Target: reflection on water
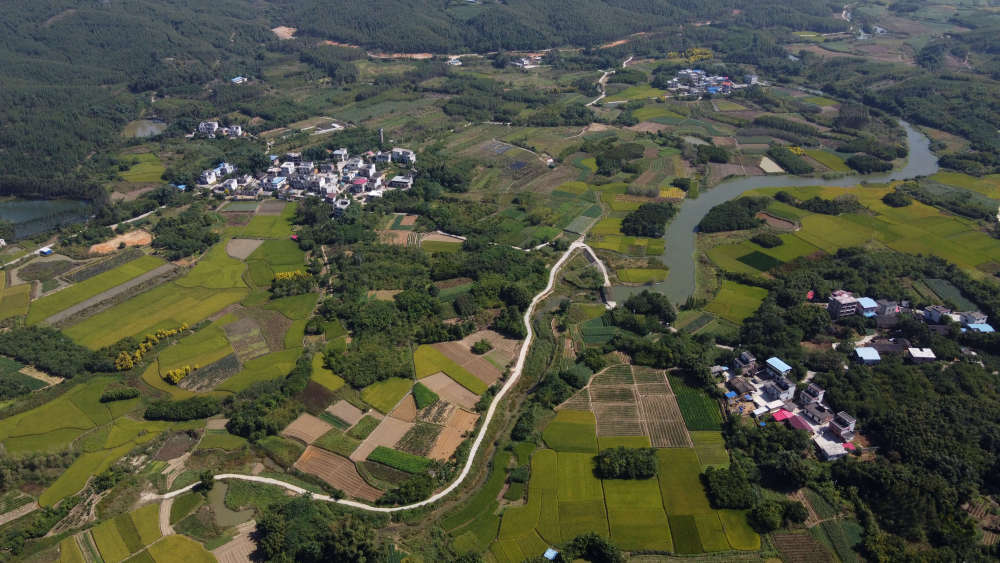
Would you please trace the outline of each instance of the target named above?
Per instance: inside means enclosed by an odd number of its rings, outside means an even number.
[[[835,186],[846,187],[858,185],[863,181],[875,183],[909,179],[933,174],[939,170],[937,158],[930,150],[930,140],[907,123],[900,122],[906,133],[909,154],[905,167],[885,174],[855,175],[829,180],[786,175],[742,177],[722,182],[717,186],[701,193],[700,198],[684,200],[677,215],[669,225],[665,235],[666,249],[660,260],[670,269],[667,281],[648,286],[636,287],[614,286],[614,298],[619,303],[644,289],[652,289],[666,294],[674,304],[684,303],[695,290],[695,269],[694,256],[697,225],[710,209],[721,203],[735,198],[747,191],[767,187]]]
[[[90,206],[87,202],[74,200],[39,200],[9,199],[0,201],[0,219],[13,223],[15,232],[15,239],[22,239],[63,225],[87,220],[90,214]]]

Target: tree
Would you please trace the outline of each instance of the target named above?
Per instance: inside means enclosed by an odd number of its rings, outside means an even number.
[[[627,448],[620,446],[615,448],[602,450],[595,458],[597,475],[605,479],[647,479],[655,476],[657,471],[657,464],[654,448]]]
[[[644,203],[636,210],[628,214],[622,221],[621,232],[630,236],[637,236],[659,238],[664,235],[666,223],[677,213],[677,207],[668,203]]]
[[[572,561],[576,559],[583,559],[592,563],[622,563],[626,560],[619,549],[611,542],[598,534],[591,532],[573,538],[566,546],[560,557],[565,561]]]
[[[205,470],[200,473],[199,478],[199,490],[207,492],[212,490],[214,486],[214,474],[209,470]]]
[[[782,526],[784,518],[784,507],[782,503],[777,501],[767,500],[760,502],[752,508],[748,516],[749,524],[756,530],[761,533],[767,533],[776,530]]]
[[[669,300],[664,294],[654,292],[644,289],[641,293],[634,294],[627,299],[623,305],[625,309],[635,314],[645,315],[653,317],[657,319],[662,323],[670,323],[674,321],[676,317],[676,312]]]

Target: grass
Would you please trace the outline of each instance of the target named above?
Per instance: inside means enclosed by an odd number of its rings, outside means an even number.
[[[161,351],[157,358],[161,375],[170,370],[190,365],[198,368],[207,366],[233,353],[232,347],[222,327],[236,320],[232,315],[226,315],[194,333],[182,338],[175,344],[168,347]]]
[[[297,204],[287,204],[280,215],[254,215],[246,226],[232,228],[228,232],[233,235],[243,238],[276,239],[288,238],[293,234],[291,222]]]
[[[413,360],[417,379],[421,379],[439,372],[443,372],[468,390],[480,395],[486,391],[487,387],[485,383],[463,368],[432,346],[428,345],[421,345],[414,351]]]
[[[427,252],[436,253],[455,253],[461,251],[462,243],[458,242],[438,241],[425,240],[421,242],[421,248]]]
[[[631,551],[644,550],[667,551],[674,551],[674,543],[670,530],[667,517],[662,508],[614,508],[609,505],[608,512],[609,525],[612,540],[619,548]]]
[[[274,460],[284,467],[288,467],[292,466],[305,450],[305,446],[294,440],[287,439],[280,436],[269,436],[258,441],[258,445]]]
[[[391,377],[387,379],[368,386],[361,390],[361,396],[364,401],[382,413],[388,414],[410,390],[413,384],[412,380],[395,377]]]
[[[557,493],[560,501],[570,501],[603,499],[604,495],[601,482],[594,474],[594,457],[592,453],[580,453],[560,451],[558,455],[558,480]]]
[[[30,310],[26,320],[27,324],[36,324],[55,314],[156,268],[164,264],[162,259],[151,256],[144,256],[87,279],[51,295],[39,299],[31,303]]]
[[[134,522],[128,513],[116,516],[113,520],[118,530],[120,536],[129,550],[129,553],[134,553],[142,549],[145,545],[142,540]]]
[[[503,486],[506,476],[505,468],[509,462],[511,455],[508,451],[498,451],[492,461],[492,467],[488,479],[467,502],[461,504],[459,509],[441,520],[442,527],[449,531],[466,530],[475,525],[476,521],[491,520],[496,523],[490,536],[477,545],[481,546],[485,545],[496,536],[498,522],[493,514],[498,504],[496,499]]]
[[[648,121],[665,118],[681,120],[684,117],[672,111],[665,104],[648,104],[637,110],[633,111],[633,116],[640,121]]]
[[[179,535],[170,535],[149,547],[148,552],[157,563],[168,563],[176,561],[183,561],[187,563],[215,563],[216,559],[199,543],[189,538]]]
[[[820,149],[805,149],[806,154],[811,158],[815,160],[824,166],[835,172],[849,172],[851,169],[846,164],[843,159],[834,153]]]
[[[96,349],[113,344],[125,337],[143,335],[159,328],[175,328],[184,323],[193,325],[224,308],[243,299],[249,292],[247,288],[214,289],[199,287],[187,287],[172,283],[168,283],[136,296],[118,305],[67,328],[63,332],[77,343],[92,349]]]
[[[616,94],[609,96],[603,101],[606,103],[610,102],[634,100],[646,99],[660,97],[666,93],[662,90],[657,89],[647,84],[631,86]]]
[[[287,375],[292,369],[301,353],[301,349],[289,349],[260,356],[246,362],[240,372],[232,376],[216,387],[216,391],[224,391],[234,393],[241,391],[258,382],[267,381]]]
[[[703,469],[710,466],[717,467],[728,467],[730,462],[729,455],[725,448],[725,443],[721,432],[715,431],[690,431],[692,441],[700,463]]]
[[[558,412],[555,418],[545,429],[543,433],[543,439],[550,448],[562,452],[584,452],[593,454],[597,452],[596,420],[590,411],[577,411],[563,410]]]
[[[673,448],[669,449],[658,449],[656,453],[659,468],[658,477],[663,506],[668,514],[688,515],[709,513],[712,511],[700,480],[701,467],[694,449],[688,448]],[[674,533],[675,541],[679,535]]]
[[[821,106],[834,106],[840,104],[835,100],[820,96],[807,96],[799,99],[803,102]]]
[[[737,103],[731,101],[725,100],[715,100],[714,103],[718,110],[722,112],[735,111],[742,111],[747,109],[747,108]]]
[[[360,441],[349,436],[341,430],[334,428],[317,440],[313,445],[341,455],[347,458],[360,445]]]
[[[979,310],[977,306],[963,295],[961,291],[950,282],[944,279],[927,278],[922,280],[924,284],[928,287],[939,297],[947,303],[961,311],[972,311]]]
[[[92,531],[92,535],[96,543],[102,559],[107,563],[115,563],[124,560],[132,553],[121,536],[114,520],[108,520],[95,527]]]
[[[418,410],[422,409],[435,403],[439,400],[439,396],[434,392],[418,381],[412,388],[412,393]]]
[[[6,319],[12,317],[25,315],[28,313],[30,298],[31,284],[24,284],[16,286],[0,289],[0,319]]]
[[[59,563],[88,563],[82,552],[76,540],[76,536],[70,536],[63,539],[59,544]]]
[[[718,404],[702,390],[688,386],[682,379],[668,374],[669,381],[687,426],[689,430],[708,430],[719,431],[721,423],[721,416]]]
[[[635,237],[620,235],[604,235],[591,242],[591,247],[609,250],[631,256],[655,256],[662,255],[665,249],[665,243],[663,239],[658,239],[639,237]]]
[[[863,529],[858,522],[851,520],[840,519],[822,522],[818,527],[826,537],[839,558],[846,563],[850,563],[863,561],[853,548],[862,541]]]
[[[358,440],[364,440],[379,424],[379,420],[371,415],[364,415],[353,427],[348,430],[347,435]]]
[[[670,514],[669,521],[671,532],[674,542],[675,551],[682,554],[687,554],[702,553],[703,549],[700,540],[697,524],[693,515],[676,515]]]
[[[263,306],[264,309],[273,310],[277,311],[286,317],[292,320],[303,320],[308,318],[312,313],[315,307],[320,294],[315,293],[307,293],[305,294],[272,300]]]
[[[148,183],[159,182],[166,168],[158,156],[152,153],[144,153],[140,154],[122,155],[122,159],[135,160],[139,161],[128,170],[120,173],[122,179],[128,182],[139,183]]]
[[[620,269],[616,271],[617,276],[622,282],[643,284],[664,281],[667,277],[668,273],[668,269],[645,269],[631,268],[629,269]]]
[[[313,355],[312,364],[312,380],[326,388],[332,392],[335,392],[345,385],[345,381],[330,370],[324,366],[324,355],[319,353]]]
[[[169,521],[172,525],[190,514],[204,502],[204,496],[199,493],[186,493],[176,498],[171,507]]]
[[[995,199],[1000,199],[1000,174],[987,175],[982,177],[976,177],[962,173],[952,172],[939,172],[929,177],[932,180],[944,184],[962,188],[977,192]]]
[[[202,451],[202,450],[219,449],[227,451],[233,451],[244,448],[248,443],[245,438],[231,434],[225,430],[207,430],[199,444],[197,450]]]
[[[524,495],[525,489],[524,483],[515,482],[511,482],[508,487],[503,496],[504,499],[511,501],[517,501],[522,499]]]
[[[759,550],[761,547],[761,537],[748,525],[746,512],[738,510],[718,510],[719,519],[722,523],[726,538],[729,543],[731,548],[737,550]]]
[[[392,449],[383,446],[379,446],[366,458],[370,461],[378,462],[393,468],[413,474],[423,473],[433,462],[427,458]]]
[[[760,306],[767,294],[767,290],[759,287],[740,284],[729,280],[724,280],[719,292],[711,302],[704,309],[712,312],[726,319],[738,324],[755,312]]]

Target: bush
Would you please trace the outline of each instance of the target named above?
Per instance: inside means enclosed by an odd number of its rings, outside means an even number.
[[[786,148],[781,146],[774,146],[767,151],[767,155],[788,172],[791,174],[797,174],[799,175],[812,173],[815,169],[804,160]]]
[[[765,248],[773,248],[783,244],[783,240],[778,235],[768,232],[760,233],[752,237],[751,241]]]
[[[132,399],[140,396],[138,389],[127,387],[118,387],[116,388],[108,389],[103,392],[99,400],[103,403],[110,402]]]
[[[494,349],[491,343],[485,339],[481,339],[474,344],[471,348],[472,352],[478,355],[482,355]]]
[[[707,467],[702,479],[705,485],[707,494],[713,507],[720,508],[745,509],[752,505],[754,498],[754,494],[752,486],[744,471],[737,464],[727,468],[721,468]]]
[[[699,223],[698,227],[701,232],[710,233],[726,231],[751,229],[760,225],[762,221],[754,216],[768,205],[769,198],[763,197],[744,197],[725,202],[712,208]]]
[[[520,466],[515,469],[510,473],[509,480],[516,483],[527,483],[530,478],[530,470],[529,466],[525,465],[524,466]]]
[[[888,171],[892,169],[892,163],[866,154],[855,154],[846,159],[846,164],[853,169],[860,173],[865,174]]]
[[[628,298],[623,305],[625,309],[634,314],[655,317],[662,323],[670,323],[674,321],[676,317],[676,313],[672,305],[667,297],[660,293],[645,290]]]
[[[756,530],[761,533],[769,533],[781,527],[784,519],[784,508],[783,503],[776,501],[762,501],[752,508],[748,516],[749,524]]]
[[[580,389],[587,385],[593,372],[589,367],[581,363],[577,363],[560,373],[560,378],[568,384],[576,389]]]
[[[912,199],[906,194],[894,189],[893,191],[885,195],[882,199],[883,203],[891,207],[899,208],[908,206],[912,203]]]
[[[616,448],[603,450],[595,457],[597,473],[602,479],[647,479],[655,476],[657,471],[657,463],[654,448],[628,448],[620,446]]]
[[[692,184],[692,180],[689,178],[675,178],[671,181],[671,185],[680,189],[686,192],[691,188]]]
[[[697,150],[697,161],[701,163],[709,162],[718,163],[727,163],[729,160],[729,153],[725,148],[713,145],[698,145]]]
[[[177,401],[156,401],[148,407],[144,415],[145,419],[152,420],[184,421],[207,418],[221,412],[221,404],[217,399],[210,397],[193,397],[193,398]]]

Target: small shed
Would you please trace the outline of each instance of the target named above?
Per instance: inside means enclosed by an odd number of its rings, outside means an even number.
[[[859,312],[866,317],[872,317],[876,316],[879,305],[875,300],[869,297],[860,297],[857,301]]]
[[[552,548],[547,548],[543,555],[544,558],[553,562],[557,557],[559,553],[558,551]]]

